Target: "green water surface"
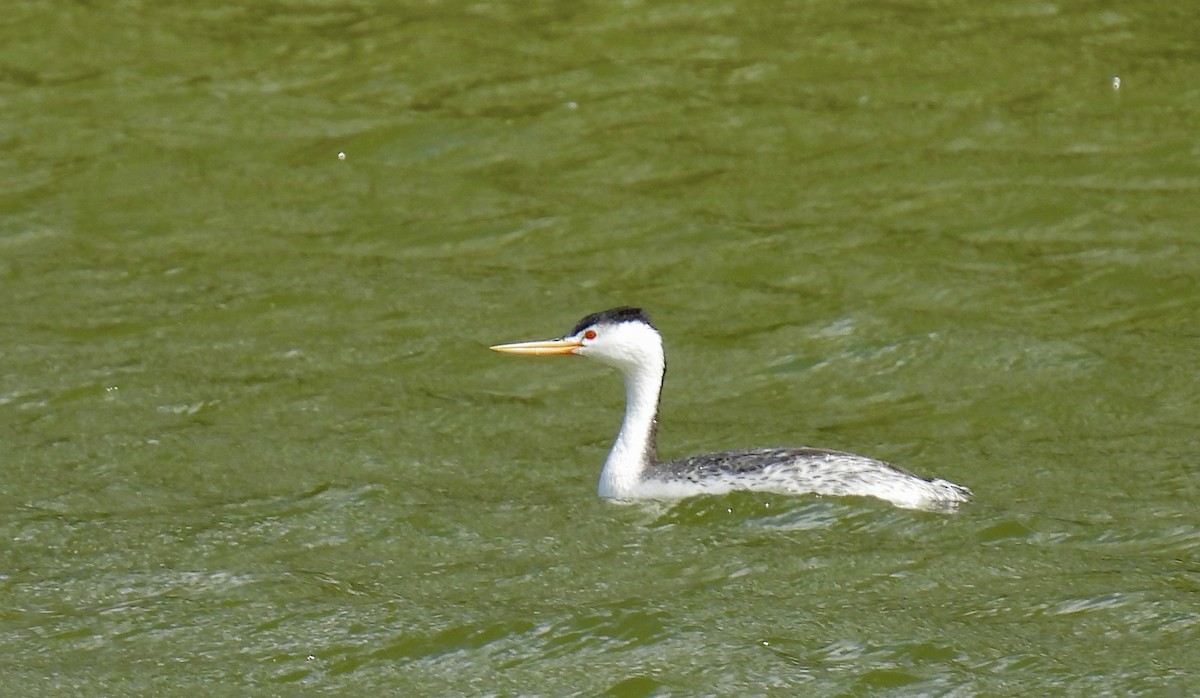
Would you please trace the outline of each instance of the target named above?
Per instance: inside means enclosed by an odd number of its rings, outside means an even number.
[[[253,3],[29,0],[6,7],[0,25],[0,687],[2,695],[609,695],[1186,696],[1200,693],[1200,442],[1196,441],[1200,180],[1200,66],[1194,5],[1183,2],[408,2],[321,0]],[[824,446],[864,453],[972,487],[977,499],[953,517],[900,510],[869,500],[741,494],[622,506],[595,497],[596,477],[623,410],[618,376],[582,360],[521,360],[487,352],[492,343],[559,336],[584,314],[622,303],[645,306],[665,335],[670,366],[660,428],[662,456],[767,444]]]

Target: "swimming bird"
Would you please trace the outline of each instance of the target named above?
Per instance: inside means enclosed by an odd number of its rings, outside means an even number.
[[[841,451],[804,447],[734,450],[686,457],[666,462],[657,461],[657,420],[666,367],[662,336],[642,309],[623,306],[585,316],[562,338],[496,345],[489,348],[498,352],[523,355],[577,355],[617,368],[624,375],[626,406],[623,422],[602,470],[597,493],[602,497],[620,499],[656,498],[671,499],[700,494],[720,494],[738,489],[778,493],[876,497],[903,508],[952,511],[972,497],[969,489],[942,479],[927,479],[888,462]]]

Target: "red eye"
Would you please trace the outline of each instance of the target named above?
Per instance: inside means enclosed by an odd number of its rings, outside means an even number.
[[[584,333],[584,338],[588,340],[594,340],[598,334],[593,330],[589,330]]]

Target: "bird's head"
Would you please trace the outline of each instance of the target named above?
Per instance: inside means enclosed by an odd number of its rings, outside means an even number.
[[[626,374],[641,368],[657,367],[660,372],[663,361],[662,338],[645,312],[638,308],[624,306],[588,315],[580,320],[569,333],[557,339],[497,345],[490,348],[498,352],[529,355],[575,355],[587,357],[617,368]]]

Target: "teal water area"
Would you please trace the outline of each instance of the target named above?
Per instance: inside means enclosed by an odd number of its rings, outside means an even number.
[[[1200,693],[1200,445],[1196,437],[1200,182],[1200,60],[1191,3],[753,2],[28,2],[7,7],[0,25],[0,687],[3,695],[613,695],[1180,696]],[[864,453],[972,487],[977,499],[954,516],[899,510],[868,500],[744,494],[622,506],[595,497],[596,478],[624,406],[619,377],[581,359],[517,359],[488,352],[490,343],[559,336],[584,314],[621,304],[644,305],[665,335],[670,365],[660,430],[662,456],[768,444],[821,446]]]

